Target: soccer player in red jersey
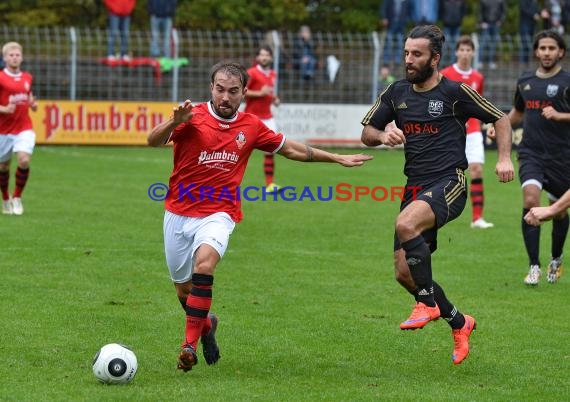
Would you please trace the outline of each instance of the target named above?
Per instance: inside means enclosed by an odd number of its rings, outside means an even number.
[[[24,211],[21,196],[29,176],[30,159],[35,145],[35,134],[32,128],[32,123],[28,109],[37,110],[37,105],[31,89],[33,79],[31,74],[20,69],[23,59],[22,46],[15,42],[8,42],[3,46],[2,51],[5,68],[0,73],[0,190],[2,194],[2,214],[22,215]],[[9,191],[10,164],[13,152],[17,157],[16,183],[12,198],[10,198]]]
[[[266,125],[273,131],[277,131],[277,127],[271,109],[272,105],[278,106],[280,103],[280,99],[275,93],[275,89],[277,77],[275,70],[271,68],[273,61],[273,52],[270,46],[264,45],[259,48],[256,57],[256,65],[247,70],[249,77],[245,98],[246,102],[245,112],[257,115],[262,121]],[[264,158],[264,170],[267,192],[279,191],[279,186],[274,183],[274,174],[275,166],[274,155],[271,153],[265,153]]]
[[[471,227],[475,228],[486,229],[495,226],[483,218],[484,196],[483,177],[484,149],[483,138],[480,121],[474,118],[470,118],[467,123],[466,154],[470,179],[470,187],[469,191],[471,200],[472,210],[472,218]],[[472,67],[472,61],[475,54],[475,45],[470,36],[464,35],[457,41],[455,54],[457,62],[441,70],[441,74],[452,80],[465,83],[482,95],[483,94],[484,76]]]
[[[174,108],[172,117],[154,127],[148,137],[149,146],[159,146],[173,142],[174,165],[169,184],[169,192],[165,201],[164,236],[166,260],[179,300],[186,314],[185,338],[178,362],[178,368],[188,372],[197,362],[196,349],[200,338],[206,364],[215,364],[220,357],[215,335],[218,319],[210,311],[215,267],[223,256],[235,224],[242,219],[241,204],[238,187],[242,180],[248,160],[254,149],[280,154],[289,159],[306,162],[326,162],[337,163],[347,167],[359,166],[373,157],[364,154],[350,155],[333,154],[286,138],[270,129],[255,115],[238,111],[247,91],[248,76],[244,67],[235,63],[220,63],[213,67],[211,77],[211,101],[197,105],[188,100]]]

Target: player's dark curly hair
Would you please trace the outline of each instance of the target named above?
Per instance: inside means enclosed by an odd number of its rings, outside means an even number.
[[[265,51],[269,53],[272,58],[273,56],[273,50],[271,47],[271,46],[265,44],[265,45],[260,46],[256,54],[257,57],[261,52],[261,51]]]
[[[217,75],[220,71],[228,75],[234,76],[239,78],[241,83],[244,88],[246,87],[249,79],[246,69],[240,64],[235,62],[220,62],[213,66],[211,70],[211,82],[213,85],[216,74]]]
[[[564,38],[557,32],[553,30],[544,30],[536,34],[533,45],[533,49],[536,50],[538,49],[539,41],[545,38],[550,38],[554,39],[557,43],[558,47],[564,51],[564,56],[566,52],[566,44]]]
[[[442,55],[442,51],[443,45],[445,41],[445,37],[442,31],[438,26],[434,25],[421,25],[413,28],[409,33],[407,37],[411,39],[423,38],[428,39],[430,44],[429,47],[432,55],[437,54]]]

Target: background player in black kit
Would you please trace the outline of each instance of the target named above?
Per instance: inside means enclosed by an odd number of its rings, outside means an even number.
[[[525,285],[538,285],[541,274],[539,255],[540,226],[534,226],[526,222],[524,218],[531,208],[540,206],[540,196],[543,188],[548,192],[551,203],[562,196],[570,186],[570,73],[563,70],[559,63],[565,55],[566,47],[564,40],[558,33],[549,30],[538,33],[535,37],[533,46],[539,65],[537,71],[524,74],[518,79],[513,107],[508,116],[513,125],[523,123],[523,138],[518,148],[519,176],[523,193],[522,231],[525,245],[529,260],[529,271],[524,280]],[[549,283],[555,283],[560,277],[562,270],[562,253],[569,226],[568,212],[564,208],[553,219],[551,258],[548,268],[547,279]]]
[[[413,27],[406,40],[404,51],[406,79],[395,82],[384,91],[363,119],[362,142],[369,146],[404,144],[405,160],[404,172],[407,177],[407,186],[422,186],[421,190],[415,199],[410,194],[406,194],[396,221],[394,250],[396,278],[417,300],[410,317],[399,325],[401,329],[418,329],[441,316],[446,319],[451,327],[455,345],[452,358],[454,364],[460,364],[469,354],[469,336],[476,325],[473,317],[461,314],[446,297],[441,286],[432,280],[431,253],[437,248],[437,230],[448,222],[458,217],[464,209],[467,198],[464,171],[468,167],[465,153],[466,121],[471,116],[488,123],[494,123],[497,133],[498,158],[496,172],[501,182],[513,181],[514,169],[510,158],[511,142],[511,128],[507,116],[467,85],[449,80],[439,74],[438,70],[444,38],[442,31],[435,25]]]

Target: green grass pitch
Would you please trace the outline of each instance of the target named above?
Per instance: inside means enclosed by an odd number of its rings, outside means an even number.
[[[202,359],[189,374],[176,371],[176,360],[183,333],[184,317],[166,270],[162,240],[163,203],[150,200],[146,192],[152,183],[167,182],[172,164],[171,149],[108,147],[41,147],[34,152],[30,179],[23,198],[26,211],[23,216],[0,216],[0,401],[372,401],[381,400],[558,401],[570,399],[569,299],[570,273],[553,286],[543,281],[534,289],[522,285],[528,264],[520,231],[521,197],[518,181],[500,185],[493,174],[496,154],[489,150],[485,169],[486,218],[497,226],[485,231],[469,229],[470,207],[439,233],[439,249],[433,256],[433,274],[459,309],[474,316],[479,324],[471,339],[471,356],[458,367],[450,362],[453,343],[448,325],[442,319],[417,332],[400,332],[398,325],[411,311],[413,300],[393,279],[392,254],[393,225],[399,202],[375,201],[368,197],[358,201],[243,202],[245,218],[232,235],[228,251],[216,270],[213,309],[220,317],[218,336],[222,358],[216,366],[207,366]],[[344,183],[363,186],[402,186],[403,152],[366,150],[376,158],[364,167],[349,169],[330,164],[302,164],[276,157],[276,181],[282,185],[316,188]],[[107,386],[97,383],[90,368],[96,350],[110,341],[131,345],[139,360],[139,372],[128,386]],[[253,154],[243,185],[263,185],[262,153]],[[541,259],[544,267],[550,255],[550,223],[542,230]]]

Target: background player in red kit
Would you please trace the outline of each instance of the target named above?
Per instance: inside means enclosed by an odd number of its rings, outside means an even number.
[[[3,46],[2,51],[5,68],[0,73],[0,190],[2,194],[2,214],[9,214],[22,215],[24,210],[21,199],[22,193],[28,179],[30,160],[35,144],[35,134],[32,128],[32,123],[28,109],[37,110],[37,105],[31,90],[33,77],[30,73],[19,70],[23,60],[22,46],[15,42],[8,42]],[[17,157],[16,183],[12,198],[10,200],[9,191],[10,164],[13,152]]]
[[[472,207],[472,218],[471,227],[484,229],[493,227],[494,225],[483,218],[484,196],[483,176],[484,150],[483,138],[480,121],[474,118],[470,118],[467,123],[466,154],[470,179],[470,187],[469,191]],[[472,67],[472,61],[475,54],[475,45],[469,35],[463,35],[459,39],[456,45],[456,63],[441,70],[441,74],[452,80],[465,83],[482,95],[484,84],[484,76]]]
[[[189,100],[174,108],[172,117],[153,128],[148,137],[149,146],[158,146],[173,142],[174,166],[169,185],[169,192],[165,201],[164,236],[166,260],[180,302],[186,314],[185,338],[178,362],[178,368],[188,372],[197,362],[196,348],[200,337],[206,364],[215,364],[219,358],[219,349],[215,339],[218,318],[209,312],[212,301],[213,274],[217,264],[223,256],[235,224],[242,219],[241,203],[237,193],[249,158],[254,149],[280,154],[289,159],[307,162],[325,162],[338,163],[347,167],[359,166],[373,157],[366,155],[339,155],[320,150],[286,138],[270,129],[255,115],[237,111],[247,91],[248,76],[244,67],[234,62],[214,65],[211,76],[211,101],[194,106]]]
[[[259,48],[256,57],[256,65],[247,70],[249,77],[245,98],[246,102],[245,112],[256,114],[272,131],[277,131],[277,127],[271,109],[272,105],[278,106],[280,103],[280,99],[275,93],[275,88],[277,77],[275,70],[271,68],[273,61],[273,53],[270,46],[264,45]],[[279,191],[279,186],[274,183],[275,162],[273,153],[265,153],[264,160],[264,172],[267,192]]]

